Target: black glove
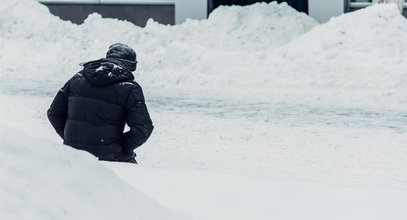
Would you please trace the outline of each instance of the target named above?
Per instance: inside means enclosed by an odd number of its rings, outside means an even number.
[[[135,151],[130,151],[128,152],[127,152],[129,156],[129,157],[125,162],[131,163],[138,164],[135,158],[137,155],[133,152]]]

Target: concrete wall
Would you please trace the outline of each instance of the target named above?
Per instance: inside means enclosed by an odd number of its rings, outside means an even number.
[[[45,4],[49,8],[51,13],[65,20],[69,20],[78,24],[83,23],[89,14],[96,12],[102,15],[102,17],[109,18],[116,18],[129,21],[139,26],[145,26],[146,22],[149,18],[153,18],[154,20],[163,24],[175,24],[175,8],[174,4],[156,4],[152,5],[146,4],[107,4],[89,3],[85,4],[81,3],[54,3],[46,2]]]

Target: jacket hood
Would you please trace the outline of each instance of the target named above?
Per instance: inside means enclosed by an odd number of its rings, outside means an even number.
[[[133,81],[134,77],[132,73],[128,67],[120,61],[115,59],[107,58],[103,58],[98,60],[88,62],[83,64],[84,68],[80,73],[83,74],[90,84],[97,86],[105,86],[121,82],[128,81]]]

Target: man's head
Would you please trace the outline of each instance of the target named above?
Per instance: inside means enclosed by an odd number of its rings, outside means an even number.
[[[136,52],[131,48],[127,45],[119,43],[117,43],[110,46],[106,54],[106,58],[110,58],[119,60],[120,61],[128,67],[131,71],[135,71],[137,67],[137,61]]]

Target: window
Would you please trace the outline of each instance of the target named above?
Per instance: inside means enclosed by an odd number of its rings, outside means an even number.
[[[366,7],[372,5],[372,0],[345,0],[345,12],[355,11],[355,10]],[[404,6],[402,7],[407,8],[407,0],[404,0]],[[400,1],[401,5],[403,1],[403,0],[397,0],[395,1]]]

